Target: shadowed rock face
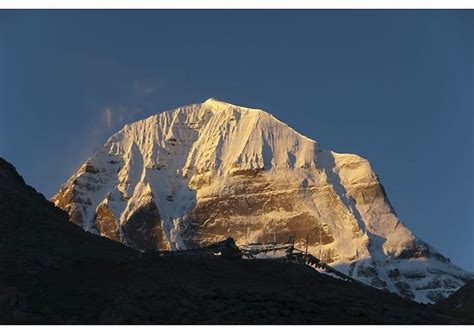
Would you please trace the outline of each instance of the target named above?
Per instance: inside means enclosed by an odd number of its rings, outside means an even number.
[[[88,233],[68,221],[67,214],[54,206],[32,188],[27,186],[12,166],[0,158],[0,282],[0,324],[440,324],[473,323],[468,318],[425,307],[392,294],[356,283],[343,281],[321,274],[306,266],[269,260],[244,261],[232,256],[227,259],[221,257],[185,256],[162,256],[153,252],[140,253],[117,242]],[[137,216],[130,220],[138,225],[145,216]],[[153,207],[148,207],[149,213],[154,211]]]
[[[352,154],[339,154],[322,148],[317,142],[299,134],[288,126],[264,111],[237,106],[211,99],[205,102],[168,111],[128,125],[118,132],[66,182],[52,200],[55,204],[69,213],[71,221],[89,231],[106,236],[138,249],[165,249],[176,250],[206,245],[232,236],[238,244],[270,241],[285,242],[294,235],[297,247],[308,247],[308,251],[342,272],[366,283],[423,302],[433,302],[450,294],[472,277],[412,233],[397,216],[388,199],[382,184],[366,159]],[[389,272],[399,269],[400,279],[391,278]],[[436,281],[444,282],[437,287]]]
[[[166,249],[166,245],[164,241],[163,230],[161,224],[161,219],[156,205],[154,202],[150,202],[136,210],[123,226],[123,232],[128,243],[133,247],[141,250],[158,249],[162,250]]]

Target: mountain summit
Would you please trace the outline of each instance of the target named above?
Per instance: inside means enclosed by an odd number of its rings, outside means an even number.
[[[69,212],[71,221],[88,231],[116,240],[138,249],[183,249],[201,246],[231,237],[239,244],[270,241],[285,242],[294,235],[297,247],[305,247],[308,241],[308,251],[344,273],[365,283],[422,302],[432,302],[444,298],[460,287],[472,276],[454,265],[432,247],[415,236],[397,217],[377,176],[366,159],[353,154],[340,154],[322,148],[319,143],[300,134],[265,111],[238,106],[209,98],[203,103],[186,106],[162,113],[128,125],[110,137],[106,144],[79,168],[52,199],[55,205]]]

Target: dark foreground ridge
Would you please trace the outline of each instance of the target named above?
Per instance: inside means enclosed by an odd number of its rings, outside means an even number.
[[[0,158],[0,322],[10,324],[374,324],[446,324],[473,323],[472,318],[441,308],[417,304],[390,293],[323,275],[305,265],[267,260],[243,260],[232,257],[204,257],[191,254],[179,256],[163,256],[158,253],[139,253],[116,242],[90,234],[68,222],[68,216],[25,183],[12,165]]]
[[[439,302],[436,306],[440,311],[449,312],[458,316],[468,319],[471,324],[474,323],[474,280],[471,280],[458,290],[446,299]]]

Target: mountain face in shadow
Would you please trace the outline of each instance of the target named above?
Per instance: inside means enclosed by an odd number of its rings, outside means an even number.
[[[163,256],[154,252],[141,253],[112,240],[86,232],[68,221],[68,215],[48,201],[25,182],[12,165],[0,158],[0,281],[0,322],[8,324],[357,324],[361,323],[400,324],[466,323],[471,320],[407,300],[396,295],[356,283],[346,282],[323,275],[304,265],[268,260],[244,260],[219,257]]]
[[[307,248],[309,252],[343,273],[366,284],[424,303],[433,303],[448,296],[473,276],[452,263],[433,247],[414,235],[395,213],[380,181],[368,160],[354,154],[341,154],[323,148],[319,143],[300,134],[265,111],[233,105],[225,102],[210,99],[204,102],[167,111],[127,125],[115,134],[66,181],[51,201],[69,213],[71,221],[87,231],[115,240],[139,250],[178,250],[205,246],[232,236],[238,245],[269,241],[286,242],[294,235],[297,248]]]

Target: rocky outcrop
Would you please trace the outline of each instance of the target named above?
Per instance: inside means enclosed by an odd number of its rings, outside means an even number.
[[[118,241],[120,240],[119,230],[117,225],[116,220],[112,212],[106,203],[102,203],[97,207],[96,214],[94,219],[94,223],[101,236],[104,236],[110,239]]]
[[[163,230],[161,224],[161,219],[156,204],[153,202],[149,202],[142,206],[135,211],[133,213],[122,227],[123,234],[125,239],[129,245],[135,248],[144,250],[149,249],[156,249],[163,250],[167,248],[164,239]]]

